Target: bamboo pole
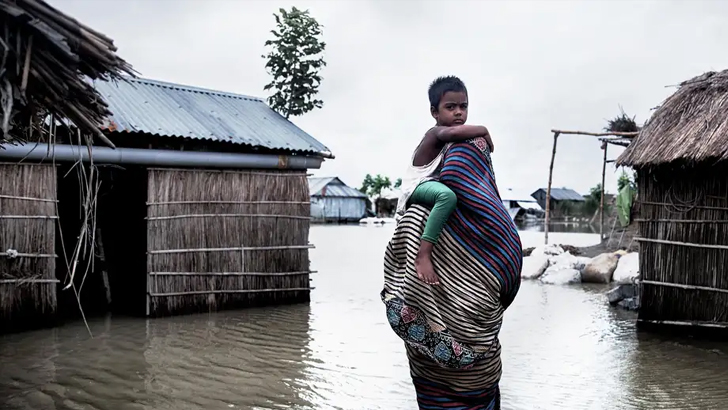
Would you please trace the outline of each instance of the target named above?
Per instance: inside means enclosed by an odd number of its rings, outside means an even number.
[[[57,216],[47,215],[0,215],[0,219],[15,219],[19,220],[22,219],[49,219],[49,220],[58,218]]]
[[[605,184],[606,163],[607,159],[607,149],[608,145],[606,143],[602,143],[602,148],[604,152],[603,159],[602,175],[601,184],[600,204],[599,208],[600,214],[600,226],[599,230],[600,234],[600,242],[604,240],[603,232],[604,224],[604,220]]]
[[[552,129],[551,132],[557,134],[555,133],[566,135],[579,135],[601,137],[613,136],[628,137],[635,137],[640,133],[636,132],[608,132],[598,133],[579,131],[574,131],[558,130]]]
[[[554,139],[551,160],[549,170],[549,176],[546,195],[546,199],[545,220],[544,230],[545,234],[545,244],[548,245],[548,236],[549,230],[551,195],[551,190],[554,164],[557,146],[557,143],[560,132],[558,131],[551,131],[554,132],[553,139]]]
[[[728,323],[718,322],[711,322],[689,321],[660,320],[655,320],[639,319],[638,317],[637,321],[640,322],[661,325],[684,326],[700,327],[715,328],[724,329],[728,329]]]
[[[98,249],[99,254],[98,255],[99,260],[101,263],[101,273],[107,304],[110,307],[112,300],[109,277],[108,275],[106,259],[104,247],[101,234],[101,229],[97,225],[96,230],[96,242]]]
[[[240,217],[249,217],[272,218],[287,219],[310,220],[310,216],[283,215],[267,214],[184,214],[182,215],[178,215],[154,217],[145,217],[149,221],[168,220],[179,219],[202,218],[212,218],[219,217],[223,218]]]
[[[249,204],[254,205],[263,204],[267,205],[272,204],[279,204],[284,205],[288,204],[299,205],[303,205],[310,204],[310,201],[219,201],[214,200],[210,201],[177,201],[155,202],[147,202],[147,205],[151,206],[156,205],[173,205],[202,204],[206,205],[211,204]]]
[[[0,199],[7,199],[18,200],[31,201],[46,202],[50,202],[54,203],[59,202],[56,200],[48,199],[44,198],[40,198],[28,197],[20,196],[4,195],[0,195]]]
[[[154,276],[267,276],[271,277],[286,276],[296,276],[317,273],[316,271],[279,272],[247,272],[241,271],[243,272],[150,272],[149,275]]]
[[[309,175],[303,172],[296,172],[289,170],[282,170],[286,172],[273,172],[251,171],[234,170],[224,169],[203,169],[181,168],[166,168],[152,167],[147,170],[154,171],[193,172],[216,173],[230,173],[262,176],[285,177],[304,177]]]
[[[724,245],[700,244],[696,243],[682,242],[665,240],[646,238],[633,238],[633,240],[640,242],[648,242],[652,243],[673,245],[680,246],[692,247],[712,249],[728,250],[728,246]]]
[[[28,279],[19,278],[15,279],[2,279],[0,280],[0,284],[4,284],[21,283],[19,284],[28,283],[57,283],[61,282],[57,279]]]
[[[693,285],[689,285],[673,283],[647,280],[640,280],[639,283],[641,284],[645,284],[659,286],[671,287],[689,290],[699,290],[717,292],[724,293],[728,293],[728,289],[722,289],[718,288],[701,286]]]
[[[183,253],[206,252],[226,252],[235,251],[258,250],[278,250],[301,249],[313,249],[314,245],[300,245],[278,246],[248,247],[215,248],[174,249],[149,251],[148,254],[162,254]]]
[[[268,289],[263,289],[255,290],[257,289],[245,290],[219,290],[197,291],[182,292],[160,293],[150,293],[149,297],[160,297],[181,296],[198,295],[221,294],[242,294],[261,293],[284,292],[310,291],[316,288],[312,287],[309,287],[307,288],[290,288]]]
[[[703,206],[699,205],[691,205],[690,208],[693,209],[700,209],[713,210],[728,211],[728,207]],[[675,203],[658,202],[652,201],[640,201],[639,204],[642,205],[665,206],[675,206]]]
[[[57,256],[58,255],[52,254],[43,254],[23,253],[19,253],[12,255],[7,252],[0,252],[0,256],[3,256],[15,258],[19,258],[23,257],[28,258],[56,258]]]
[[[698,224],[702,223],[717,224],[723,224],[728,223],[728,220],[705,220],[697,219],[693,220],[689,219],[647,219],[637,218],[633,220],[637,221],[635,222],[652,223],[694,223]]]

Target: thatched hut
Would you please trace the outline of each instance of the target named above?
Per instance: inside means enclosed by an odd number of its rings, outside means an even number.
[[[641,303],[639,318],[643,323],[698,325],[713,327],[728,327],[728,216],[728,71],[707,73],[680,84],[679,89],[661,105],[637,137],[617,161],[617,165],[634,167],[637,172],[638,193],[637,197],[640,251]]]
[[[47,128],[50,119],[62,119],[66,125],[84,133],[88,141],[95,137],[107,144],[113,146],[98,128],[109,113],[108,108],[89,80],[102,79],[122,79],[123,74],[134,74],[131,66],[118,56],[112,40],[40,0],[0,0],[0,47],[2,57],[0,71],[0,154],[25,142],[44,140],[53,144],[54,138]],[[56,225],[57,219],[57,169],[51,162],[41,164],[0,163],[0,285],[0,332],[10,330],[16,324],[52,319],[57,307],[58,266]]]
[[[0,48],[3,56],[0,62],[0,95],[2,102],[0,109],[0,143],[13,143],[36,140],[41,131],[38,127],[49,114],[67,120],[91,136],[97,137],[105,143],[111,145],[98,128],[109,111],[89,80],[107,79],[121,79],[123,74],[135,74],[131,66],[117,55],[113,40],[87,26],[40,0],[0,0]]]
[[[259,98],[152,80],[128,78],[120,83],[97,81],[95,86],[113,113],[101,126],[106,137],[116,145],[115,149],[94,145],[92,158],[85,146],[74,145],[71,136],[58,135],[54,148],[39,143],[0,149],[0,160],[53,161],[58,165],[58,214],[64,235],[76,235],[83,222],[78,219],[79,208],[88,209],[78,198],[99,197],[91,202],[96,211],[95,229],[88,230],[98,250],[81,298],[88,304],[102,308],[110,304],[124,312],[153,316],[230,308],[262,304],[309,301],[309,282],[308,233],[311,216],[307,170],[320,167],[325,158],[333,158],[325,146],[270,108]],[[89,171],[78,177],[98,183],[99,193],[80,192],[74,173],[67,172],[81,159]],[[66,283],[66,266],[57,270],[56,277]],[[54,198],[55,193],[45,192],[45,197]],[[83,274],[77,274],[75,280],[81,283]],[[102,269],[109,277],[102,281]]]

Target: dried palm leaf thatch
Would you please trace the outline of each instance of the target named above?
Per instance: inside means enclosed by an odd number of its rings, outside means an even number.
[[[149,315],[175,314],[193,311],[205,311],[271,303],[307,301],[309,297],[309,277],[308,236],[310,220],[310,200],[306,173],[285,171],[248,172],[187,170],[154,170],[149,170],[148,189],[148,271]]]
[[[123,79],[123,74],[136,75],[130,65],[115,54],[116,50],[112,40],[59,11],[41,0],[0,0],[0,128],[2,132],[0,142],[22,142],[34,139],[33,130],[49,114],[68,119],[86,133],[96,136],[109,146],[114,146],[101,132],[99,128],[104,118],[110,114],[106,104],[93,86],[91,80],[101,79],[110,80]]]
[[[617,165],[637,167],[652,166],[678,161],[684,163],[695,163],[705,161],[715,162],[728,159],[728,70],[719,72],[709,72],[680,84],[678,90],[659,107],[637,137],[617,160]]]
[[[607,125],[604,129],[604,131],[611,132],[639,132],[640,128],[637,124],[635,120],[636,117],[629,117],[624,111],[622,107],[620,107],[620,115],[607,121]]]
[[[56,168],[50,165],[0,164],[0,206],[0,322],[4,327],[19,316],[28,317],[51,316],[56,312],[57,299],[56,294],[57,282],[55,274],[56,190]]]
[[[724,162],[717,166],[707,164],[679,169],[668,165],[638,169],[639,179],[640,217],[639,222],[640,248],[640,273],[642,284],[641,306],[639,315],[641,320],[723,324],[728,325],[728,242],[728,163]]]

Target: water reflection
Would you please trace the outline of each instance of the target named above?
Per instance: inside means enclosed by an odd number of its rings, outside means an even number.
[[[574,233],[585,233],[598,234],[598,230],[596,226],[585,222],[553,222],[549,224],[549,232]],[[545,227],[543,221],[524,221],[516,223],[519,231],[532,232],[545,232]]]
[[[318,226],[311,230],[311,242],[317,246],[311,253],[315,289],[310,305],[297,305],[148,320],[115,317],[90,323],[96,338],[89,340],[82,322],[59,328],[0,337],[0,409],[146,409],[416,409],[404,347],[387,325],[379,295],[382,284],[382,254],[394,227]],[[708,345],[638,334],[635,330],[635,314],[606,307],[603,286],[551,286],[525,281],[515,302],[507,312],[502,332],[504,374],[502,384],[504,410],[559,409],[728,409],[728,350],[718,345]],[[551,241],[584,246],[598,242],[598,234],[554,232]],[[521,237],[525,247],[543,243],[543,233],[523,230]]]
[[[653,335],[641,332],[636,337],[635,354],[632,361],[624,364],[630,368],[629,377],[626,381],[627,392],[624,396],[622,404],[624,408],[641,409],[728,409],[728,347],[724,344],[708,343],[684,339]]]
[[[126,318],[108,319],[91,323],[91,329],[95,337],[90,339],[81,323],[57,329],[8,336],[1,340],[0,358],[5,365],[0,380],[0,408],[27,409],[132,409],[313,408],[304,395],[309,386],[304,382],[310,355],[308,328],[310,308],[307,304],[286,307],[150,320]]]

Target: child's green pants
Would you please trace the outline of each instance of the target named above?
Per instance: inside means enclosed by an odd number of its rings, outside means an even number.
[[[457,199],[455,193],[442,183],[434,181],[428,181],[419,185],[413,192],[409,200],[409,204],[419,204],[431,206],[432,208],[426,223],[422,239],[432,243],[436,243],[445,224],[449,216],[456,209]]]

